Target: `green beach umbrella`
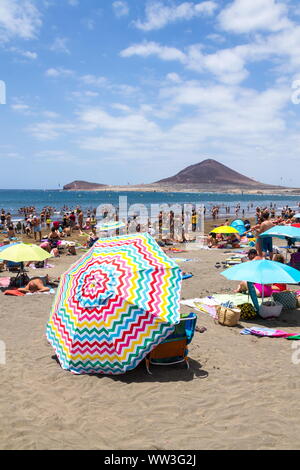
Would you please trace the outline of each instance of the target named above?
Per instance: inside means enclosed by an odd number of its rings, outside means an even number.
[[[1,251],[1,259],[6,261],[19,262],[39,261],[43,261],[53,256],[45,250],[36,245],[30,244],[18,243],[20,244],[9,245]]]

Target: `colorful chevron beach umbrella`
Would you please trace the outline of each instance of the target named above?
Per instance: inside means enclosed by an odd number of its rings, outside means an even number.
[[[174,326],[179,320],[181,277],[181,271],[177,264],[166,255],[149,234],[136,234],[111,238],[99,239],[94,246],[62,275],[47,327],[47,338],[52,345],[63,369],[69,370],[75,373],[88,373],[121,374],[136,367],[149,352],[173,332]]]

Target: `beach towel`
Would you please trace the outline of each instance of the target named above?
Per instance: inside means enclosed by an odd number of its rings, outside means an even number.
[[[0,278],[0,287],[1,287],[5,288],[9,286],[10,282],[10,277],[3,277],[5,278]]]
[[[55,294],[55,289],[51,288],[50,291],[46,292],[40,292],[28,293],[25,295],[29,295],[44,294],[46,295]]]
[[[54,265],[50,264],[46,263],[48,264],[45,264],[43,268],[37,268],[34,263],[33,263],[28,266],[32,269],[45,269],[45,268],[49,269],[54,268]]]
[[[183,249],[177,248],[169,248],[165,251],[178,252],[178,253],[181,252],[186,252],[188,251]]]
[[[288,333],[281,330],[267,328],[255,327],[250,327],[252,328],[247,328],[243,329],[240,333],[246,335],[250,334],[263,337],[267,337],[286,338],[292,336],[294,336],[294,334]]]
[[[172,260],[173,260],[177,263],[183,262],[198,261],[199,261],[198,259],[194,259],[178,258],[172,258]]]
[[[207,304],[212,305],[218,305],[212,297],[207,297],[205,298],[199,298],[185,299],[180,301],[181,304],[184,305],[188,306],[192,308],[195,308],[195,304],[197,303],[201,303],[207,301]]]
[[[217,309],[216,311],[217,306],[210,305],[208,304],[195,302],[195,307],[198,311],[209,314],[209,315],[215,319],[217,318]]]
[[[244,303],[248,301],[248,294],[238,293],[232,293],[228,294],[214,294],[213,297],[218,303],[219,305],[226,302],[231,301],[236,306]],[[260,301],[261,303],[261,298]]]
[[[13,290],[6,290],[4,293],[4,295],[19,296],[24,296],[25,294],[21,292],[16,289],[11,289]]]

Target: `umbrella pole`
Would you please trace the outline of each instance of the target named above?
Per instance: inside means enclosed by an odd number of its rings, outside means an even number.
[[[23,272],[24,274],[24,264],[25,263],[21,262],[20,270],[18,272],[16,278],[17,280],[21,275]]]

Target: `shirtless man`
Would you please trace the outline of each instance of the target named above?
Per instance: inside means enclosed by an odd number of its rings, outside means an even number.
[[[42,239],[41,224],[40,218],[39,218],[36,216],[33,217],[33,223],[32,221],[34,233],[34,239],[37,240],[37,232],[39,235],[39,241],[41,242]]]
[[[26,294],[27,293],[43,292],[47,292],[50,291],[50,288],[45,286],[41,278],[35,278],[31,280],[30,280],[26,287],[22,288],[18,288],[18,292],[19,291]]]
[[[83,217],[84,215],[81,209],[80,212],[78,214],[78,219],[79,229],[82,230],[83,230]]]
[[[251,228],[256,231],[258,235],[256,246],[259,256],[263,256],[265,258],[267,254],[268,251],[269,253],[271,261],[273,257],[273,252],[272,237],[265,237],[261,238],[261,234],[262,234],[271,228],[274,227],[274,223],[270,220],[269,219],[269,212],[264,212],[262,215],[262,222],[254,227]]]

